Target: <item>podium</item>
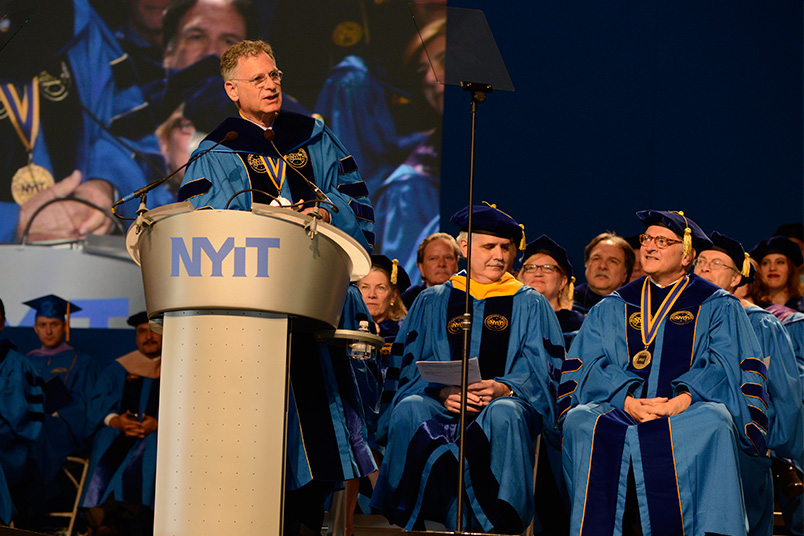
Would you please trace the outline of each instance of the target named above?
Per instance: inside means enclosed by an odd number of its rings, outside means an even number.
[[[128,254],[141,266],[149,320],[163,335],[154,535],[186,536],[200,534],[281,535],[285,473],[289,352],[291,337],[333,332],[338,323],[349,283],[367,275],[372,264],[366,251],[349,235],[323,222],[310,230],[311,217],[290,210],[255,204],[251,211],[194,210],[188,202],[167,205],[142,214],[127,233]]]

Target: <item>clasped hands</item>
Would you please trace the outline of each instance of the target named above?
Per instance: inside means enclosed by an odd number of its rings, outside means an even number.
[[[630,395],[626,397],[624,405],[624,410],[638,422],[644,422],[663,417],[671,417],[681,413],[687,409],[691,403],[692,399],[691,394],[684,392],[677,396],[669,399],[665,397],[647,398],[649,399],[635,398]]]
[[[116,416],[110,420],[109,425],[114,428],[118,429],[128,437],[143,438],[156,431],[158,423],[156,418],[149,416],[143,414],[141,422],[136,418],[129,417],[128,414]]]
[[[467,412],[477,414],[494,399],[503,396],[507,396],[511,391],[510,387],[503,383],[492,380],[482,380],[482,381],[470,384],[467,388]],[[453,385],[439,389],[438,398],[448,411],[456,413],[460,413],[461,400],[461,388]]]
[[[82,238],[89,234],[107,234],[114,228],[114,222],[104,213],[82,203],[66,201],[46,206],[30,225],[28,240],[33,241],[59,239],[73,239]],[[106,180],[92,179],[82,182],[82,173],[76,169],[72,174],[45,190],[38,193],[21,206],[17,229],[17,240],[21,239],[31,219],[41,206],[53,199],[75,197],[89,202],[99,207],[108,210],[111,206],[114,188]]]

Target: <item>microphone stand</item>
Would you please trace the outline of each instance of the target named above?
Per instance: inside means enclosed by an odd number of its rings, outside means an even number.
[[[483,84],[461,81],[461,88],[471,93],[471,123],[469,185],[469,207],[467,229],[467,253],[466,257],[467,271],[465,297],[465,308],[461,326],[463,330],[462,369],[461,390],[459,450],[458,464],[459,468],[458,479],[456,526],[456,533],[463,533],[463,498],[465,486],[464,479],[466,414],[468,382],[468,366],[472,323],[470,286],[471,278],[472,232],[475,147],[477,104],[485,101],[487,93],[492,92],[492,86],[488,84]]]
[[[264,132],[265,139],[269,142],[276,153],[285,163],[289,167],[295,171],[312,191],[316,197],[314,204],[314,208],[310,213],[313,219],[305,225],[304,229],[308,237],[311,239],[317,234],[317,229],[318,221],[323,219],[320,213],[320,206],[323,201],[331,206],[333,214],[339,212],[338,208],[320,188],[312,181],[311,181],[295,167],[287,161],[286,157],[278,149],[274,142],[275,134],[273,130],[269,129]]]

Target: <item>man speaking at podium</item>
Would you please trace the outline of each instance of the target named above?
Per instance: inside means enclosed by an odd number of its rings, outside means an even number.
[[[239,109],[239,117],[226,118],[200,145],[193,156],[179,191],[179,201],[189,200],[195,208],[204,208],[249,210],[253,202],[286,206],[307,213],[315,210],[311,202],[322,200],[320,218],[349,234],[370,252],[374,244],[373,213],[366,187],[359,174],[354,160],[321,120],[280,110],[282,103],[281,83],[283,74],[277,67],[272,48],[264,41],[247,41],[234,44],[221,57],[221,70],[226,92]],[[366,441],[365,424],[348,356],[344,349],[331,348],[305,337],[294,337],[291,349],[291,384],[288,430],[288,471],[285,500],[285,534],[314,534],[320,532],[324,509],[323,502],[335,483],[365,476],[377,469]],[[359,317],[370,318],[357,287],[350,284],[339,328],[357,329]]]
[[[374,244],[374,215],[368,196],[368,191],[357,170],[356,162],[321,120],[289,112],[279,113],[282,103],[281,82],[284,74],[277,67],[272,48],[266,42],[245,40],[230,47],[221,57],[221,72],[227,94],[238,108],[240,117],[227,118],[201,142],[193,157],[229,137],[208,154],[201,156],[188,167],[178,195],[179,201],[189,200],[195,208],[205,207],[249,210],[252,202],[271,204],[307,203],[298,209],[302,212],[312,212],[316,194],[307,181],[311,181],[329,198],[321,208],[322,219],[348,233],[370,251]]]

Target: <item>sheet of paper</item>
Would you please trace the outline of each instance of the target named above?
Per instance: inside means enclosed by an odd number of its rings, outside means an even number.
[[[462,361],[417,361],[416,363],[420,374],[423,380],[427,382],[451,386],[460,386],[462,379]],[[468,360],[468,384],[476,383],[482,380],[479,368],[478,358],[474,357]]]

